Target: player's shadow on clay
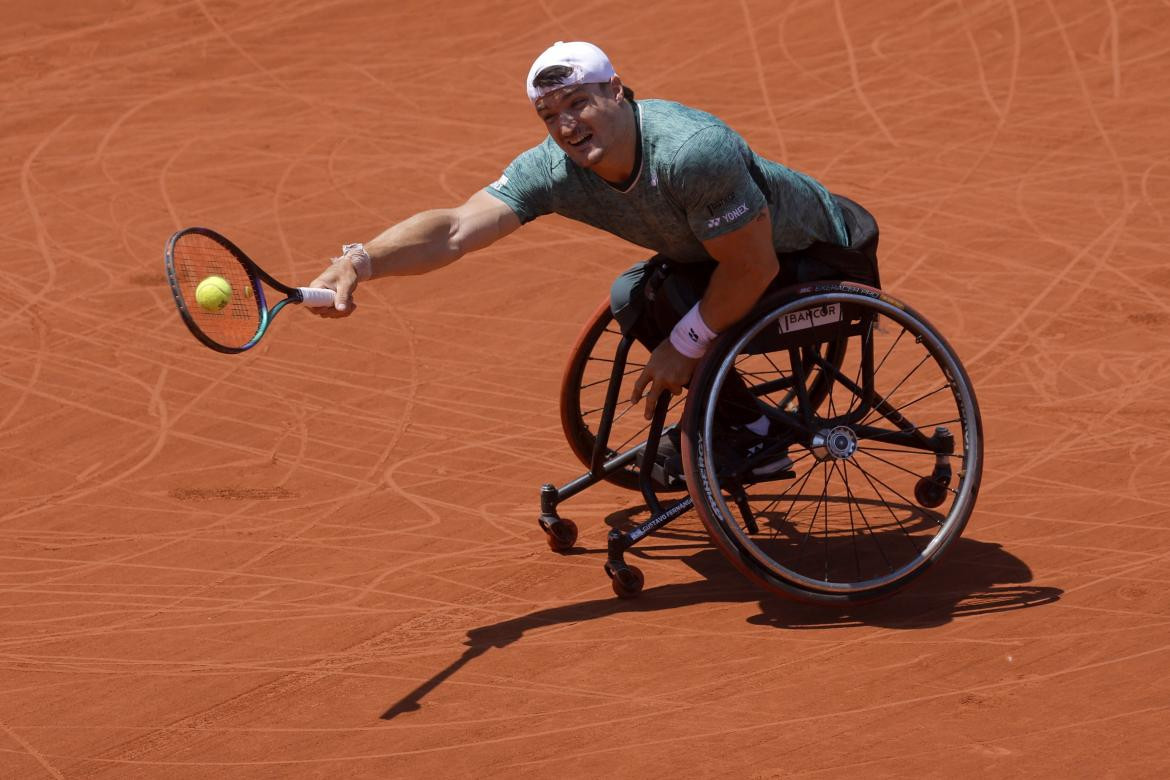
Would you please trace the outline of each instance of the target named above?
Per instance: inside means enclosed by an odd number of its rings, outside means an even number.
[[[1057,601],[1064,592],[1059,588],[1027,585],[1033,579],[1028,565],[996,544],[961,537],[941,563],[921,576],[910,588],[878,603],[841,609],[800,604],[767,594],[751,584],[714,549],[703,534],[666,529],[626,555],[658,560],[678,559],[703,576],[702,581],[654,586],[651,581],[638,599],[627,600],[610,597],[547,609],[469,630],[463,655],[398,701],[381,716],[384,721],[421,708],[420,700],[472,660],[492,648],[503,648],[521,639],[528,631],[566,623],[577,623],[621,613],[653,612],[697,604],[759,602],[760,612],[747,619],[752,624],[787,629],[826,629],[865,625],[908,630],[940,626],[959,616],[987,614],[1039,606]],[[606,518],[611,527],[625,523],[628,518],[623,511]]]

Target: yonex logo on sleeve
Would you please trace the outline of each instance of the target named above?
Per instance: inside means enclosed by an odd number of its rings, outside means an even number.
[[[729,222],[734,220],[748,212],[748,206],[744,203],[727,212],[723,215],[723,219]]]
[[[717,227],[724,222],[731,222],[743,215],[747,213],[749,209],[746,203],[741,204],[723,214],[722,216],[712,218],[707,220],[707,227],[710,229]]]
[[[502,174],[496,181],[492,182],[489,186],[498,191],[501,190],[505,186],[506,186],[509,180],[506,174]]]

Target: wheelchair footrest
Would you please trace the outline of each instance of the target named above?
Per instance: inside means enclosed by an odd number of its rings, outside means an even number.
[[[656,461],[652,466],[649,471],[652,482],[658,487],[670,490],[681,489],[685,487],[685,481],[681,475],[676,475],[668,471],[661,461]],[[640,454],[636,461],[639,470],[645,469],[645,463]]]

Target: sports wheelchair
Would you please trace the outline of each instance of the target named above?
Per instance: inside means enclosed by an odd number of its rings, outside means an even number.
[[[749,315],[715,339],[682,396],[661,395],[649,425],[622,391],[624,380],[640,373],[649,355],[643,346],[617,326],[608,299],[597,309],[579,337],[563,377],[560,400],[561,422],[570,448],[589,471],[561,487],[542,486],[540,523],[552,551],[565,554],[576,545],[577,525],[558,514],[559,504],[602,480],[642,493],[652,516],[642,524],[610,531],[605,569],[617,597],[635,598],[645,585],[642,572],[623,558],[629,548],[694,507],[714,544],[737,569],[763,588],[799,600],[839,606],[876,600],[901,589],[932,566],[961,535],[976,502],[983,462],[982,426],[974,390],[960,360],[941,334],[922,315],[877,287],[876,253],[871,255],[873,285],[831,280],[793,284],[765,295]],[[765,444],[749,455],[721,448],[721,405],[745,387],[771,427]],[[657,456],[661,440],[674,427],[681,441],[682,477],[663,468]],[[769,473],[755,465],[781,456],[786,467]]]

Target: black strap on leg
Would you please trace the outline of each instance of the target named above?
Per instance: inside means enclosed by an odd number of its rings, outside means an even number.
[[[656,299],[658,292],[670,274],[671,268],[671,263],[661,255],[656,255],[647,261],[646,278],[642,291],[643,303],[653,303]]]
[[[662,331],[661,314],[660,309],[669,302],[661,299],[665,291],[664,287],[672,272],[672,262],[660,255],[656,255],[647,261],[643,277],[635,289],[631,291],[627,314],[622,317],[622,331],[631,335],[647,348],[653,350],[666,336]]]

